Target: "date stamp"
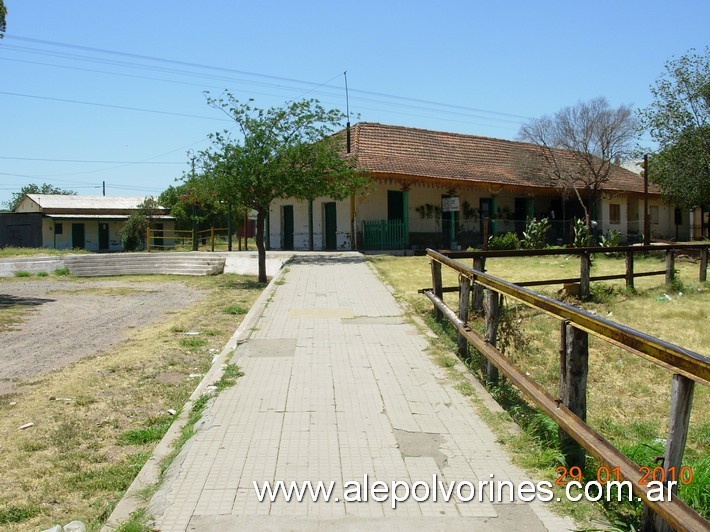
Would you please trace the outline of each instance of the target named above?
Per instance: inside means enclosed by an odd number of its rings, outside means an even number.
[[[693,480],[693,469],[689,466],[682,466],[681,468],[671,467],[666,470],[660,466],[653,467],[643,466],[639,468],[638,485],[648,485],[652,482],[659,482],[661,483],[672,482],[683,485],[689,485]],[[575,481],[580,483],[584,480],[582,470],[577,466],[568,467],[560,466],[555,469],[557,477],[554,484],[564,486],[571,481]],[[596,482],[602,484],[606,484],[613,481],[618,482],[623,481],[619,466],[611,468],[604,466],[599,466],[596,472]]]

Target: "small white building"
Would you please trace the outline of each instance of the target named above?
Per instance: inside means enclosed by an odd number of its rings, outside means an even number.
[[[0,246],[37,247],[60,249],[82,249],[98,252],[122,251],[121,232],[122,226],[131,214],[137,211],[140,204],[145,201],[145,197],[125,197],[27,194],[12,213],[0,215]],[[175,226],[175,218],[168,215],[169,209],[159,207],[157,215],[153,216],[152,228],[172,232]]]

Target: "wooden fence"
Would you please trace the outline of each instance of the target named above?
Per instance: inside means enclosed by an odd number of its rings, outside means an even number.
[[[211,251],[219,250],[232,251],[232,241],[227,229],[223,228],[213,228],[198,231],[186,230],[166,230],[149,228],[146,233],[146,251],[157,251],[190,249],[194,250]],[[241,252],[242,249],[241,236],[238,240],[238,247]],[[244,248],[247,246],[245,237]]]
[[[559,442],[569,465],[576,465],[583,469],[585,450],[610,469],[618,468],[621,478],[630,482],[634,492],[646,505],[642,530],[710,530],[710,523],[677,497],[661,503],[649,496],[649,486],[640,482],[639,467],[586,423],[586,389],[588,362],[588,334],[593,335],[650,361],[672,372],[671,406],[668,437],[666,442],[663,479],[671,479],[671,473],[680,471],[687,435],[695,382],[710,386],[710,359],[701,355],[600,317],[472,268],[429,248],[426,252],[431,259],[432,288],[420,290],[433,302],[437,319],[447,318],[457,330],[459,356],[466,359],[470,344],[487,359],[486,377],[488,381],[496,382],[500,371],[529,399],[556,422],[561,429]],[[554,397],[517,367],[496,348],[500,300],[502,296],[510,297],[560,320],[560,350],[559,397]],[[484,290],[483,306],[486,332],[483,337],[468,327],[468,317],[471,306],[472,284]],[[443,299],[444,288],[442,282],[442,265],[459,273],[459,303],[457,312],[447,306]]]
[[[634,288],[634,278],[648,276],[665,275],[666,285],[671,283],[675,276],[675,256],[680,253],[697,250],[700,254],[699,271],[699,281],[706,281],[707,277],[708,252],[710,244],[703,243],[638,246],[567,248],[511,250],[477,251],[467,252],[444,252],[447,257],[457,259],[473,259],[473,266],[476,270],[485,272],[486,260],[492,258],[567,255],[577,255],[580,259],[580,277],[514,282],[518,286],[534,286],[579,283],[579,296],[583,299],[589,297],[590,281],[625,279],[627,288]],[[611,254],[625,255],[625,272],[621,274],[598,276],[591,276],[591,255],[596,254]],[[634,256],[638,254],[647,254],[651,252],[660,252],[665,253],[666,260],[665,269],[645,272],[634,272]],[[481,299],[481,293],[479,288],[474,295],[474,308],[480,311]]]

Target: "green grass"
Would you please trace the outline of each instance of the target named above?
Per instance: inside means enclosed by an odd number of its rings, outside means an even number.
[[[195,351],[206,346],[210,343],[207,339],[196,337],[181,338],[178,344],[182,347],[191,351]]]
[[[19,270],[14,272],[14,276],[20,278],[25,278],[33,276],[31,275],[33,274],[27,271]]]
[[[143,445],[147,443],[156,442],[162,439],[174,421],[174,417],[165,415],[148,420],[147,426],[130,430],[125,432],[118,437],[118,445]]]
[[[32,505],[19,506],[11,505],[0,509],[0,525],[16,523],[21,523],[39,514],[41,510],[38,506],[32,504]]]
[[[655,448],[667,436],[670,395],[670,372],[596,338],[590,338],[587,422],[622,451]],[[677,277],[670,287],[664,286],[664,276],[636,278],[634,291],[626,289],[624,280],[592,283],[590,301],[565,300],[596,314],[710,357],[710,284],[698,282],[698,263],[687,260],[676,260]],[[559,320],[506,298],[499,329],[499,347],[503,345],[506,356],[551,394],[556,397],[559,371]],[[490,392],[523,430],[519,437],[500,436],[513,452],[517,462],[543,478],[548,478],[562,459],[557,448],[557,427],[550,418],[540,413],[513,387],[503,379]],[[397,298],[425,319],[442,339],[442,345],[432,355],[437,364],[447,367],[446,353],[455,354],[455,334],[448,324],[436,324],[430,302],[416,290],[432,286],[428,257],[405,257],[373,256],[368,259],[395,290]],[[680,496],[706,517],[710,517],[710,480],[706,474],[710,452],[710,409],[703,407],[710,402],[710,389],[696,384],[689,435],[683,463],[693,468],[696,476],[692,484],[681,488]],[[520,281],[579,276],[579,259],[567,256],[489,259],[486,266],[488,273],[510,281]],[[637,522],[641,505],[607,505],[599,508],[609,522],[629,526]],[[592,276],[624,273],[624,259],[597,254],[593,259]],[[636,272],[663,270],[665,265],[662,257],[636,257]],[[484,358],[473,350],[466,363],[472,373],[484,382]],[[458,286],[457,276],[444,266],[443,286]],[[539,287],[540,292],[555,298],[566,297],[558,292],[562,286]],[[454,310],[458,310],[458,293],[446,293],[443,300]],[[587,512],[581,505],[570,505],[565,509],[579,519]],[[479,333],[483,330],[482,319],[474,315],[468,325]],[[588,457],[587,471],[595,472],[598,464]],[[663,454],[662,444],[652,453]],[[495,425],[496,415],[486,418]],[[648,457],[638,456],[640,463]]]
[[[229,306],[224,308],[223,311],[224,313],[234,315],[242,315],[247,313],[249,309],[243,306],[239,305],[231,305]]]

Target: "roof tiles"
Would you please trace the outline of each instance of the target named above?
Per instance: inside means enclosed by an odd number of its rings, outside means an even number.
[[[537,146],[526,143],[483,137],[363,122],[353,126],[352,135],[353,152],[357,159],[359,166],[370,171],[375,178],[391,178],[416,181],[448,181],[457,186],[466,185],[496,185],[506,187],[517,187],[554,188],[549,179],[534,171],[534,164],[540,159]],[[612,166],[610,180],[602,186],[603,190],[643,193],[643,180],[639,175],[619,166]]]

